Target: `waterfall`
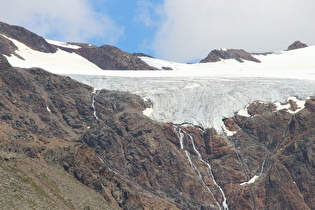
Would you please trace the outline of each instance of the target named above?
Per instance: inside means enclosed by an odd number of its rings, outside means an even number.
[[[108,169],[108,170],[112,172],[116,175],[118,175],[118,173],[116,172],[108,166],[105,162],[103,158],[98,155],[96,156]]]
[[[97,97],[101,90],[94,88],[94,91],[92,93],[92,101],[91,105],[94,111],[93,113],[96,120],[97,120],[99,119],[97,115],[95,105],[95,101]]]
[[[192,168],[197,174],[200,180],[203,185],[209,192],[219,208],[220,209],[229,210],[228,206],[227,201],[225,194],[223,190],[216,181],[212,171],[212,169],[211,165],[204,160],[203,159],[200,153],[195,146],[194,140],[192,136],[183,130],[179,127],[173,125],[173,127],[177,134],[180,144],[180,149],[184,151],[186,157]],[[208,166],[208,173],[211,179],[215,186],[220,192],[223,198],[223,200],[222,204],[219,203],[213,192],[210,188],[205,182],[198,167],[194,164],[191,158],[191,155],[188,150],[185,149],[185,146],[184,139],[188,139],[190,140],[193,147],[193,149],[197,156],[199,161]]]
[[[225,194],[223,190],[218,183],[217,183],[213,174],[211,165],[202,159],[202,157],[199,151],[196,149],[193,137],[189,134],[187,132],[187,134],[190,139],[194,150],[197,155],[199,160],[203,163],[206,164],[209,170],[209,174],[215,186],[219,189],[221,193],[223,198],[223,202],[222,203],[223,209],[229,209],[227,204],[227,200]]]

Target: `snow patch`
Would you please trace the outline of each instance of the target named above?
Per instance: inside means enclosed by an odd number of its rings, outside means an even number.
[[[51,111],[49,107],[47,105],[46,107],[47,111],[51,113]]]
[[[67,42],[63,42],[51,40],[46,40],[48,43],[53,45],[66,48],[73,49],[80,49],[81,47],[76,45],[65,43]]]
[[[240,109],[237,113],[238,115],[246,117],[250,117],[252,116],[248,113],[248,109],[247,109],[249,105],[247,105],[244,109]]]
[[[223,125],[222,128],[224,132],[227,136],[232,136],[236,134],[238,132],[236,131],[231,131],[227,129],[225,125]]]
[[[244,185],[251,184],[257,181],[260,176],[254,175],[256,176],[252,177],[249,181],[239,184],[243,186]]]
[[[287,101],[291,100],[294,101],[297,105],[298,108],[294,111],[290,110],[289,111],[288,109],[289,113],[294,114],[304,109],[305,108],[305,104],[306,100],[299,100],[295,97],[291,97],[287,99],[289,100]],[[307,99],[309,99],[308,97]]]
[[[279,102],[275,102],[275,104],[277,108],[276,107],[277,111],[285,109],[289,109],[290,108],[290,104],[289,103],[285,104],[284,105]]]
[[[150,117],[150,116],[154,111],[155,110],[151,107],[148,107],[150,108],[145,108],[147,109],[143,110],[143,114],[149,117]]]
[[[280,110],[286,109],[286,111],[292,114],[293,114],[297,113],[305,108],[305,104],[306,100],[300,100],[295,97],[289,97],[287,100],[287,104],[282,104],[279,102],[275,102],[275,104],[277,108],[275,108],[279,111]],[[289,102],[290,100],[296,103],[297,107],[296,110],[291,110],[291,104]],[[306,98],[309,99],[309,98],[310,97]]]

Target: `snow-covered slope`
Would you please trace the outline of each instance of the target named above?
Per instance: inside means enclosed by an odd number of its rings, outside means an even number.
[[[24,61],[13,55],[7,57],[11,65],[19,67],[40,67],[54,73],[68,75],[77,80],[98,88],[103,88],[130,91],[152,101],[154,105],[144,113],[154,119],[165,122],[182,123],[187,122],[206,127],[214,127],[220,130],[222,125],[222,118],[231,116],[250,103],[258,100],[268,102],[286,102],[289,97],[293,96],[302,99],[315,95],[315,46],[289,51],[283,51],[267,55],[254,56],[263,62],[257,63],[247,61],[240,63],[234,60],[225,60],[214,63],[185,64],[144,57],[140,58],[150,65],[159,68],[170,67],[174,70],[156,71],[103,71],[95,65],[79,55],[60,50],[53,54],[42,53],[31,49],[16,40],[10,39],[18,47],[17,54],[24,58]],[[64,43],[48,42],[67,47]]]
[[[161,69],[163,67],[171,67],[174,71],[166,73],[166,75],[181,76],[218,76],[231,77],[229,76],[238,77],[253,77],[290,78],[294,79],[298,78],[303,79],[308,79],[315,80],[315,46],[308,47],[289,51],[282,51],[271,54],[263,55],[255,55],[253,56],[262,62],[258,63],[244,60],[244,64],[233,59],[223,60],[219,62],[209,63],[185,64],[167,61],[146,57],[141,58],[150,65]]]
[[[21,59],[14,55],[6,56],[11,65],[18,67],[27,68],[37,67],[42,68],[53,73],[60,74],[74,74],[72,73],[81,74],[89,74],[90,72],[93,74],[101,73],[104,71],[97,66],[81,56],[75,53],[71,53],[58,49],[56,53],[45,53],[37,51],[32,49],[20,42],[11,38],[3,36],[12,41],[18,48],[16,54],[20,55],[24,60]],[[61,43],[63,42],[50,41],[50,43],[61,45],[64,47],[69,47],[74,48],[79,46],[72,45],[68,45]]]

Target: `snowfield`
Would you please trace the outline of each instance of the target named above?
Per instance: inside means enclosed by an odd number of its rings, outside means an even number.
[[[140,58],[150,65],[159,68],[170,67],[174,70],[146,71],[121,71],[103,70],[77,54],[64,51],[59,49],[56,53],[51,54],[34,51],[18,41],[10,39],[19,49],[15,52],[26,60],[22,60],[13,55],[7,57],[11,65],[18,67],[39,67],[51,72],[69,76],[79,81],[93,86],[98,89],[102,88],[127,91],[137,94],[153,103],[144,113],[155,120],[179,124],[187,122],[204,127],[215,127],[220,133],[224,130],[222,118],[232,116],[237,113],[247,116],[246,106],[254,101],[271,102],[278,102],[277,107],[288,108],[282,105],[292,96],[297,98],[300,106],[304,106],[300,100],[304,100],[308,97],[315,95],[315,46],[289,51],[282,51],[267,55],[256,55],[255,57],[263,62],[257,63],[247,61],[240,63],[234,60],[225,60],[214,63],[185,64],[144,57]],[[48,41],[60,46],[67,47],[67,43]],[[68,45],[73,48],[78,46]]]
[[[7,37],[3,35],[6,38],[10,40],[18,47],[17,54],[21,56],[24,60],[21,59],[13,55],[9,56],[6,56],[11,65],[13,66],[25,68],[39,67],[53,73],[58,74],[68,74],[72,73],[85,74],[89,74],[89,70],[95,74],[104,72],[97,66],[81,56],[75,53],[70,53],[66,51],[58,49],[56,53],[45,53],[33,50],[22,43],[16,40]],[[62,45],[62,43],[58,42],[53,42],[56,44]],[[71,45],[72,48],[75,45]]]

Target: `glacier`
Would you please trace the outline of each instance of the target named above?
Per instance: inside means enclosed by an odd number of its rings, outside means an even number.
[[[222,119],[243,113],[247,105],[255,101],[268,102],[274,102],[279,106],[288,101],[289,97],[295,97],[300,100],[304,100],[308,97],[315,95],[315,46],[289,51],[281,51],[266,55],[253,55],[262,62],[256,63],[249,61],[241,63],[231,59],[213,63],[203,63],[189,64],[179,63],[146,57],[139,57],[150,65],[158,68],[169,67],[174,70],[140,71],[123,71],[103,70],[76,53],[70,53],[61,49],[54,53],[49,54],[33,50],[22,43],[11,38],[5,37],[13,42],[18,48],[15,53],[24,58],[23,60],[14,55],[6,56],[12,66],[25,68],[38,67],[57,74],[69,76],[78,81],[92,86],[97,89],[103,89],[126,91],[139,95],[146,100],[150,101],[152,105],[144,113],[153,119],[162,122],[171,122],[175,124],[189,123],[206,128],[212,127],[223,134],[224,130]],[[75,48],[79,47],[60,43],[56,43],[65,47]]]
[[[149,115],[152,119],[163,122],[171,122],[175,124],[189,123],[206,128],[214,127],[217,131],[221,131],[223,123],[221,119],[232,116],[248,104],[255,101],[270,102],[278,102],[285,103],[290,96],[296,96],[297,98],[304,99],[315,94],[315,81],[311,80],[288,79],[270,78],[260,78],[256,77],[248,78],[228,78],[198,77],[194,78],[180,77],[155,77],[151,78],[143,77],[114,77],[86,75],[68,75],[72,78],[86,84],[99,88],[114,90],[128,91],[151,101],[153,112]]]

